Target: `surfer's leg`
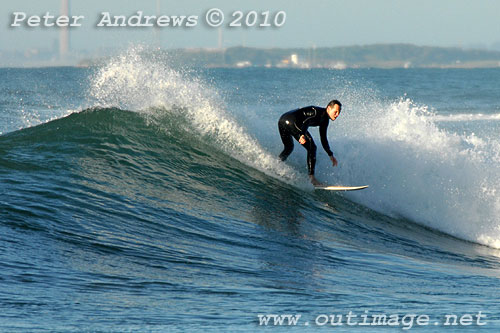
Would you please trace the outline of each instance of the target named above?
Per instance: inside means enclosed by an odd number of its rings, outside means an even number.
[[[314,175],[315,171],[316,157],[316,152],[317,148],[309,132],[306,132],[305,136],[306,138],[306,142],[303,146],[307,151],[307,158],[308,174],[310,175]]]
[[[294,145],[292,136],[287,126],[280,121],[278,125],[280,134],[284,147],[283,151],[280,153],[279,157],[281,161],[285,161],[287,158],[291,153],[293,151]]]

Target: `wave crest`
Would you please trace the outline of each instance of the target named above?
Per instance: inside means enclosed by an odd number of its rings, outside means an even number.
[[[291,183],[296,182],[296,172],[267,151],[233,118],[226,111],[225,104],[214,89],[190,72],[186,70],[176,70],[168,65],[168,59],[162,58],[140,47],[131,47],[126,52],[114,58],[97,70],[92,79],[89,95],[96,101],[96,105],[104,107],[117,107],[134,111],[145,115],[149,121],[155,122],[162,117],[162,112],[182,112],[194,130],[193,135],[202,136],[211,141],[226,153],[251,166],[267,174],[281,179]]]

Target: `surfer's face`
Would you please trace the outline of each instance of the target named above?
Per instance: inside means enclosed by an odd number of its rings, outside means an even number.
[[[327,112],[331,120],[335,120],[339,115],[341,110],[340,111],[340,106],[337,104],[336,104],[332,107],[328,106],[327,108]]]

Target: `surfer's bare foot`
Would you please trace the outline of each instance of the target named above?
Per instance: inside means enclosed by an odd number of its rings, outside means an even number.
[[[309,175],[310,180],[312,184],[312,185],[317,186],[323,185],[313,176],[315,175]]]

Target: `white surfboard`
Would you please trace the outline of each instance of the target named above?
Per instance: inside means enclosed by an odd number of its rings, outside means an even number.
[[[315,186],[315,189],[325,190],[338,191],[351,191],[364,189],[369,187],[368,185],[362,186],[341,186],[323,185],[318,185],[320,186]]]

